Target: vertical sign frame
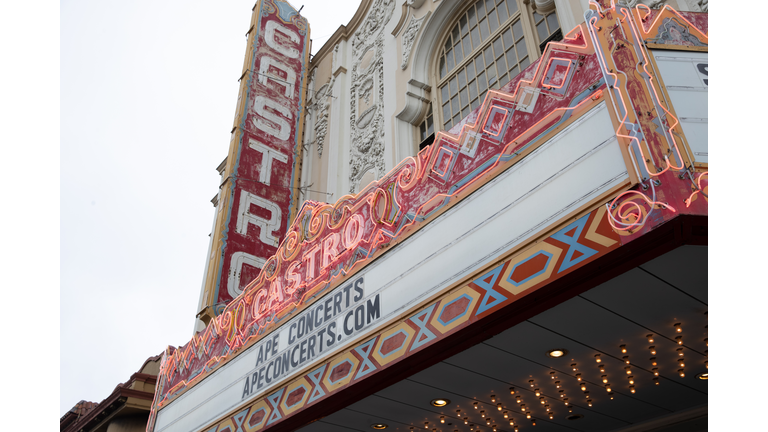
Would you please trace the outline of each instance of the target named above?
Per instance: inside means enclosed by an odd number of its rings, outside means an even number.
[[[308,22],[287,2],[280,0],[260,0],[254,5],[229,151],[214,224],[212,244],[205,274],[202,302],[198,317],[207,324],[255,278],[268,258],[274,255],[297,211],[298,191],[305,110],[307,69],[310,51],[310,34]]]

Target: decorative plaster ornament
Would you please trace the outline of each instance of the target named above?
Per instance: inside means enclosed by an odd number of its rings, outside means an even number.
[[[405,70],[408,64],[409,58],[416,36],[427,16],[426,14],[421,18],[417,19],[412,17],[406,30],[402,38],[402,58],[401,69]]]
[[[380,174],[385,172],[384,155],[384,139],[383,98],[384,94],[383,55],[383,33],[384,27],[391,17],[394,9],[395,0],[377,0],[372,6],[366,19],[352,38],[352,67],[350,79],[350,131],[351,135],[349,187],[349,192],[356,192],[360,181],[366,172],[373,171]]]

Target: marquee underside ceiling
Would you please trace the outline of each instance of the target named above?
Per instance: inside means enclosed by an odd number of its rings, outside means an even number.
[[[300,429],[307,432],[344,431],[373,431],[372,424],[388,424],[387,431],[425,430],[442,432],[479,430],[485,432],[515,430],[503,415],[505,410],[521,431],[557,432],[576,431],[698,431],[707,429],[708,382],[696,376],[707,371],[707,246],[683,246],[658,257],[453,356]],[[440,408],[432,406],[429,402],[438,398],[450,399],[450,405]],[[566,349],[567,355],[551,359],[546,353],[553,349]],[[522,403],[533,418],[527,419],[521,408]],[[658,368],[658,386],[654,381],[653,367]],[[482,419],[481,410],[491,419],[490,424]],[[606,390],[603,375],[610,385],[612,395]],[[629,377],[634,381],[635,394],[631,392]],[[546,409],[547,404],[553,414],[551,420]],[[627,352],[622,354],[620,345],[625,345]],[[653,343],[648,342],[648,335],[653,335]],[[676,339],[682,335],[682,346]],[[682,331],[675,331],[678,322]]]

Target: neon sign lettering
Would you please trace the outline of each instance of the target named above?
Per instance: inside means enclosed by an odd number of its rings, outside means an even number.
[[[253,11],[258,14],[251,43],[252,61],[247,79],[241,81],[241,97],[244,101],[238,114],[225,174],[226,179],[219,197],[221,208],[217,216],[210,259],[206,276],[203,305],[204,318],[209,319],[221,313],[226,305],[243,292],[244,285],[258,277],[276,251],[287,231],[289,222],[296,214],[296,195],[297,165],[301,150],[299,141],[303,124],[306,72],[305,65],[308,61],[309,36],[306,21],[281,0],[262,0]],[[286,286],[297,286],[280,280],[263,299],[261,293],[256,304],[265,314],[266,302],[276,304],[284,302]],[[252,310],[254,306],[250,304],[244,309]]]

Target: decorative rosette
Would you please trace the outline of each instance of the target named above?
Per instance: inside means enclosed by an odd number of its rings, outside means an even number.
[[[272,14],[274,14],[277,10],[276,6],[274,4],[271,0],[264,0],[264,3],[263,3],[261,15],[264,17],[266,17]]]
[[[303,36],[306,35],[307,29],[308,29],[308,25],[307,20],[303,17],[297,14],[291,16],[291,22],[297,27],[299,34]]]

